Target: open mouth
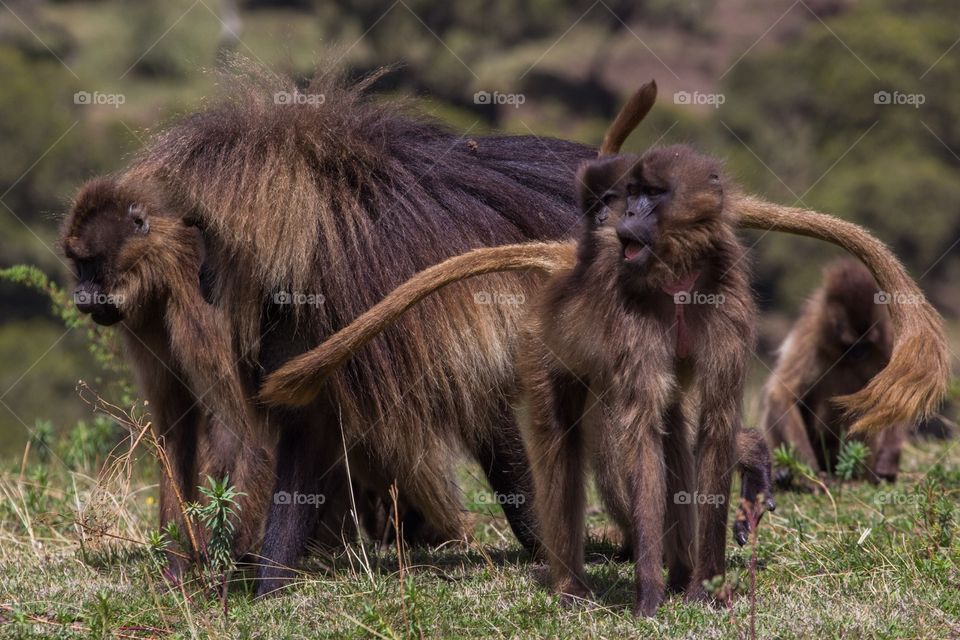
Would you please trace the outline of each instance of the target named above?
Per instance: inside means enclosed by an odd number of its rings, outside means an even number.
[[[122,317],[118,308],[112,305],[103,305],[90,312],[90,316],[96,324],[103,326],[110,326],[120,321]]]
[[[624,258],[625,262],[638,263],[644,262],[649,256],[651,252],[649,245],[636,241],[629,241],[624,246]]]

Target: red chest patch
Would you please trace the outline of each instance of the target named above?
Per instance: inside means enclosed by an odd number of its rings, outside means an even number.
[[[689,332],[685,319],[684,312],[685,307],[693,301],[690,292],[699,276],[699,271],[695,271],[682,279],[662,286],[664,292],[673,297],[674,307],[674,317],[676,329],[676,357],[685,358],[689,356],[691,351],[691,344]]]

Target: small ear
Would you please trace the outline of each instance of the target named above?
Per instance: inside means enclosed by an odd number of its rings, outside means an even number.
[[[129,206],[128,211],[128,216],[133,222],[136,228],[137,233],[146,235],[149,231],[150,227],[148,218],[146,214],[144,206],[140,203],[134,203]]]
[[[579,167],[577,175],[577,196],[581,211],[584,215],[595,218],[595,223],[602,224],[607,217],[611,203],[624,195],[623,187],[632,168],[633,157],[628,155],[620,155],[609,158],[586,162]]]

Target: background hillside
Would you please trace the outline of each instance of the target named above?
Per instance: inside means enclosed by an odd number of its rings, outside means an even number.
[[[405,0],[394,3],[354,0],[216,2],[212,0],[6,1],[0,15],[0,264],[34,263],[56,281],[66,282],[67,270],[54,243],[57,224],[78,184],[90,176],[120,167],[151,129],[195,107],[214,90],[211,70],[228,50],[298,76],[307,77],[317,65],[341,64],[355,76],[387,63],[401,65],[380,87],[385,92],[416,96],[423,108],[465,134],[497,130],[595,142],[626,94],[643,81],[657,79],[662,101],[627,146],[638,150],[654,142],[688,141],[726,159],[731,172],[748,188],[779,202],[817,207],[865,224],[894,248],[937,305],[951,318],[960,310],[957,288],[960,227],[960,103],[953,98],[960,88],[959,4],[949,1],[863,0],[674,1],[668,0],[540,0],[524,2]],[[37,418],[68,425],[87,410],[73,392],[78,376],[99,384],[82,328],[65,331],[44,297],[18,285],[1,283],[0,294],[0,449],[18,452]],[[767,313],[765,356],[819,276],[820,266],[834,251],[823,244],[789,237],[752,236],[756,292]],[[508,105],[476,104],[477,91],[521,96]],[[885,91],[892,104],[874,98]]]

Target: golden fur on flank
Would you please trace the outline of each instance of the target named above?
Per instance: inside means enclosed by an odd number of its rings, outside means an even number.
[[[343,82],[335,69],[324,69],[307,87],[239,61],[220,80],[225,93],[155,134],[123,173],[125,181],[158,183],[165,194],[182,204],[181,214],[195,221],[204,238],[210,303],[226,312],[244,380],[255,390],[268,374],[336,332],[416,272],[477,247],[567,238],[577,219],[572,187],[576,166],[596,153],[589,146],[529,136],[479,136],[468,140],[394,102],[375,100],[368,90],[378,76],[356,83]],[[456,284],[422,301],[334,373],[309,405],[290,410],[258,406],[256,425],[279,433],[276,491],[315,493],[326,471],[347,453],[353,472],[382,494],[392,484],[444,540],[462,539],[469,527],[451,463],[464,452],[479,462],[496,492],[531,496],[523,444],[508,400],[518,392],[513,353],[523,310],[515,306],[473,304],[466,285]],[[272,504],[262,553],[268,566],[258,578],[258,593],[277,589],[288,580],[303,549],[312,514],[308,508]],[[525,273],[494,273],[482,277],[487,291],[533,295],[539,276]],[[528,549],[536,550],[531,498],[503,506],[512,528]],[[277,104],[278,92],[322,94],[325,99]],[[310,302],[283,304],[284,294]]]
[[[910,304],[889,304],[893,329],[893,346],[890,361],[861,391],[836,399],[852,416],[851,432],[873,435],[894,424],[915,422],[933,414],[941,402],[949,380],[949,354],[941,318],[893,254],[862,227],[822,213],[774,204],[745,194],[730,204],[737,227],[778,231],[816,238],[838,245],[862,260],[876,278],[880,289],[899,300],[911,300]],[[498,263],[509,263],[511,269],[527,269],[551,272],[573,267],[573,244],[562,250],[555,244],[531,244],[479,249],[456,258],[456,278],[442,277],[449,265],[436,265],[429,276],[417,276],[403,284],[404,289],[388,296],[357,318],[358,326],[348,325],[343,337],[336,333],[329,340],[280,369],[266,380],[260,395],[263,401],[280,404],[308,387],[318,391],[311,381],[322,381],[359,346],[373,338],[378,330],[394,321],[408,308],[437,288],[473,275],[495,271]]]
[[[757,197],[732,190],[726,194],[728,209],[737,228],[784,232],[815,238],[837,245],[859,258],[875,277],[880,289],[891,297],[890,314],[893,325],[893,349],[889,364],[861,390],[851,395],[835,399],[851,417],[851,432],[872,436],[890,425],[922,419],[935,413],[949,382],[949,353],[940,316],[889,249],[862,227],[835,217],[810,210],[774,204]],[[560,250],[553,244],[486,248],[456,258],[456,277],[443,277],[446,267],[437,265],[417,276],[357,317],[358,326],[348,325],[342,338],[336,333],[329,341],[274,373],[266,382],[260,395],[266,402],[281,404],[296,396],[296,403],[303,403],[311,393],[317,394],[319,387],[305,393],[313,381],[321,380],[349,357],[350,351],[365,343],[435,289],[473,275],[495,271],[498,260],[511,270],[529,269],[553,272],[573,266],[573,252]],[[616,154],[624,141],[651,108],[656,96],[656,84],[652,81],[642,86],[629,100],[605,134],[600,156]],[[369,330],[367,337],[357,335]]]

